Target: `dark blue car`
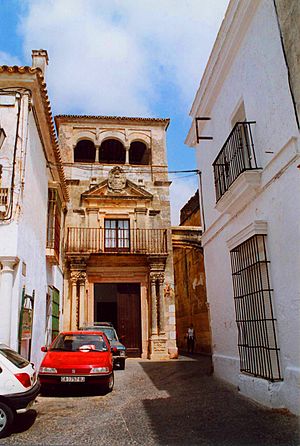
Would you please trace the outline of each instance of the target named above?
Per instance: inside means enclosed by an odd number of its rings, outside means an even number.
[[[91,331],[95,331],[100,330],[98,331],[104,332],[108,339],[112,348],[115,347],[113,350],[113,357],[114,367],[117,366],[121,370],[125,369],[126,352],[126,348],[119,340],[116,331],[112,324],[109,322],[97,322],[94,326],[82,327],[81,330]]]

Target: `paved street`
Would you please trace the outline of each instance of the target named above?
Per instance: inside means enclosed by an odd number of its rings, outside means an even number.
[[[231,387],[211,377],[211,367],[209,358],[198,357],[194,359],[182,356],[180,360],[156,363],[144,360],[128,359],[125,371],[115,371],[115,391],[107,395],[91,394],[82,395],[71,394],[48,397],[38,397],[38,401],[30,412],[18,416],[15,432],[10,437],[0,440],[1,445],[83,445],[87,444],[100,445],[228,445],[271,445],[299,445],[299,419],[284,411],[271,411],[251,402],[237,394]]]

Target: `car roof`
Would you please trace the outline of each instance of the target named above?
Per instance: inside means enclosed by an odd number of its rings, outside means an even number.
[[[64,331],[59,333],[59,334],[64,335],[69,335],[76,334],[80,335],[84,334],[89,335],[96,333],[94,334],[98,334],[100,333],[106,335],[100,330],[95,329],[94,331],[88,330],[84,330],[68,331]]]

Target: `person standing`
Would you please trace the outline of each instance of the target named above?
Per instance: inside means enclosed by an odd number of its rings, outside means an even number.
[[[187,331],[187,347],[188,353],[192,353],[193,355],[194,351],[195,335],[195,331],[192,323],[191,323]]]

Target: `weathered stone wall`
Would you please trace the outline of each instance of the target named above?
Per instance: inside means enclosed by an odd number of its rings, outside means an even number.
[[[292,92],[296,106],[298,121],[300,121],[300,4],[299,0],[275,0],[276,9],[286,58],[289,72],[289,79]]]
[[[173,242],[174,250],[174,265],[175,289],[177,340],[178,348],[182,350],[186,350],[187,346],[185,335],[190,324],[193,323],[196,335],[195,352],[211,354],[211,342],[209,316],[206,293],[204,262],[203,253],[200,242],[197,244],[191,232],[191,228],[200,227],[201,222],[199,200],[199,192],[197,191],[181,210],[181,214],[180,219],[181,223],[180,228],[186,227],[186,231],[176,237],[174,232]]]
[[[183,247],[174,249],[174,263],[175,285],[176,314],[177,340],[178,348],[185,351],[187,348],[185,337],[188,328],[191,323],[194,325],[196,337],[195,352],[211,354],[211,345],[209,321],[209,315],[207,303],[205,281],[204,262],[202,250],[199,248],[193,248]]]

